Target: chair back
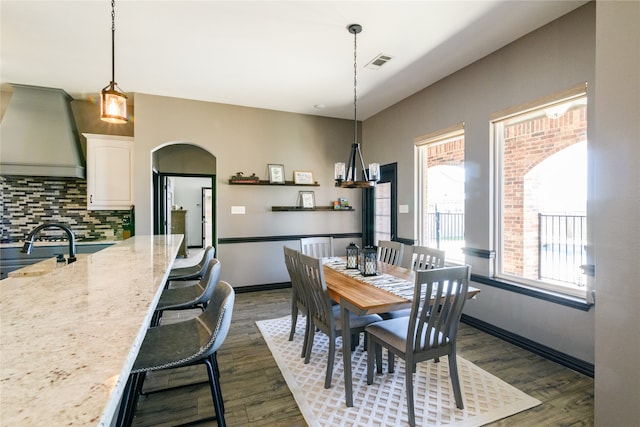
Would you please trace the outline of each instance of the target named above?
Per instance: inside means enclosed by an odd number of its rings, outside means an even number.
[[[413,246],[413,253],[411,265],[411,270],[427,270],[437,268],[441,268],[445,266],[445,251],[425,246]]]
[[[334,256],[333,243],[333,237],[329,236],[325,237],[318,237],[300,238],[300,250],[303,254],[315,257],[315,258],[332,257]]]
[[[208,246],[205,250],[202,258],[197,264],[197,265],[200,269],[200,274],[204,274],[208,265],[209,261],[210,261],[214,258],[215,252],[215,248],[211,246]]]
[[[302,306],[308,309],[306,293],[304,284],[302,282],[301,274],[299,264],[298,251],[294,249],[284,246],[284,252],[285,262],[290,278],[292,285],[292,295],[298,306]]]
[[[210,261],[214,258],[215,252],[215,248],[209,245],[205,250],[202,257],[197,264],[182,267],[178,267],[171,269],[168,280],[197,279],[203,277]]]
[[[326,285],[323,266],[321,259],[299,253],[300,274],[305,285],[310,305],[309,309],[315,325],[326,333],[335,330],[335,322],[332,308]]]
[[[227,337],[229,331],[235,299],[235,293],[230,284],[224,281],[219,281],[214,290],[206,310],[195,319],[204,332],[209,332],[206,334],[202,333],[202,345],[197,355],[193,356],[194,359],[198,358],[207,357],[217,351]]]
[[[221,265],[218,259],[212,258],[209,262],[206,270],[203,277],[200,280],[199,284],[203,289],[203,293],[198,299],[197,303],[201,303],[207,305],[212,297],[215,288],[219,282],[220,275]]]
[[[378,261],[397,266],[401,264],[403,257],[404,248],[404,244],[399,242],[389,241],[385,241],[381,240],[378,242],[377,253],[377,259]]]
[[[466,300],[470,277],[470,266],[457,266],[428,270],[417,270],[415,276],[414,295],[409,322],[407,341],[407,351],[416,353],[427,352],[435,349],[455,346],[457,331],[463,307]]]

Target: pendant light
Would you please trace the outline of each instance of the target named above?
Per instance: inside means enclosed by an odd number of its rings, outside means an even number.
[[[340,162],[335,163],[334,168],[334,172],[335,186],[345,188],[365,188],[374,187],[380,176],[380,165],[377,163],[371,163],[368,170],[364,167],[364,162],[358,140],[357,105],[357,36],[362,30],[362,26],[358,24],[353,24],[348,26],[348,32],[354,35],[354,141],[352,144],[348,163]],[[361,170],[362,177],[358,181],[357,174],[357,165],[358,159]]]
[[[115,0],[112,0],[111,4],[112,8],[111,19],[112,17],[112,25],[111,29],[112,33],[112,76],[111,81],[101,92],[101,120],[111,123],[123,124],[127,122],[127,96],[117,86],[115,79]]]

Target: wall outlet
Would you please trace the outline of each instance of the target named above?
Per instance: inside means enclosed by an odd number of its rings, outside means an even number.
[[[399,205],[399,213],[409,213],[409,206],[407,205]]]

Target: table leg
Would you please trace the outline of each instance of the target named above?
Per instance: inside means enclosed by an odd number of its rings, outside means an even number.
[[[347,407],[353,407],[352,384],[351,346],[350,317],[350,313],[346,305],[341,300],[341,310],[342,332],[342,346],[345,384],[345,399]]]

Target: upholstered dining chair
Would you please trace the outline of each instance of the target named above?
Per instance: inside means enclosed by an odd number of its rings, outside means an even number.
[[[230,327],[235,297],[234,289],[226,282],[220,281],[215,288],[211,300],[205,311],[196,318],[181,322],[156,327],[148,330],[132,368],[128,384],[130,392],[127,396],[123,419],[125,425],[131,425],[135,414],[138,397],[142,389],[146,372],[156,371],[200,364],[206,365],[215,413],[215,417],[206,418],[209,420],[217,420],[218,426],[225,426],[224,406],[219,379],[220,373],[217,362],[216,353],[226,338]]]
[[[206,308],[220,277],[220,273],[221,265],[218,259],[212,258],[207,263],[206,270],[203,277],[197,283],[186,286],[164,289],[157,304],[152,321],[152,326],[156,326],[159,322],[164,311],[169,310],[183,310],[200,308],[203,312]]]
[[[342,326],[340,306],[331,304],[326,285],[323,267],[321,259],[305,255],[300,252],[299,257],[300,274],[306,284],[311,306],[310,313],[313,324],[309,329],[308,344],[306,348],[305,363],[309,363],[316,327],[329,337],[329,351],[327,361],[327,367],[324,388],[331,388],[335,351],[335,339],[342,334]],[[351,313],[350,326],[352,335],[358,335],[364,331],[365,326],[382,320],[380,316],[374,314],[359,316]]]
[[[378,373],[382,373],[381,347],[388,349],[388,372],[394,372],[394,357],[397,356],[405,360],[405,381],[409,424],[415,427],[415,417],[413,384],[414,364],[447,355],[449,364],[449,374],[457,408],[464,408],[457,367],[456,350],[457,332],[463,307],[467,298],[470,276],[470,266],[457,266],[428,270],[418,270],[415,275],[414,294],[410,316],[386,320],[368,325],[365,329],[368,337],[367,372],[367,383],[372,385],[374,377],[374,361]],[[432,295],[441,297],[431,299]]]
[[[328,236],[326,237],[316,237],[300,238],[300,250],[303,254],[311,256],[318,258],[329,257],[334,257],[333,242],[333,237]]]
[[[208,263],[215,256],[215,247],[209,246],[204,249],[202,258],[195,264],[183,267],[171,268],[167,282],[167,286],[170,281],[185,280],[198,280],[205,274]]]
[[[377,248],[377,260],[385,263],[394,265],[398,266],[402,263],[404,248],[404,244],[397,242],[391,241],[387,241],[379,240]]]
[[[298,255],[300,251],[284,246],[284,254],[285,262],[290,278],[292,286],[291,297],[291,325],[289,341],[293,340],[297,323],[298,315],[300,311],[305,317],[305,332],[302,350],[301,357],[305,356],[308,343],[309,332],[312,322],[309,315],[309,307],[306,289],[304,284],[300,275],[299,260]]]

